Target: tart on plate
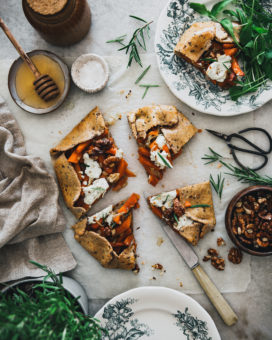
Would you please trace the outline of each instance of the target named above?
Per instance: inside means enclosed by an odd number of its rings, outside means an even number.
[[[136,244],[133,233],[133,209],[138,208],[138,201],[140,196],[134,192],[126,201],[122,201],[115,205],[111,205],[99,212],[89,217],[83,219],[73,226],[75,239],[94,257],[106,268],[118,268],[130,270],[137,270],[136,259]]]
[[[210,183],[208,182],[188,186],[168,192],[166,192],[153,196],[148,197],[148,202],[151,209],[154,214],[164,221],[178,233],[194,246],[205,236],[205,234],[214,229],[216,222],[213,205],[212,195]]]
[[[55,170],[62,192],[65,202],[67,206],[78,219],[89,210],[96,201],[103,197],[106,192],[112,187],[116,192],[127,184],[127,178],[136,175],[127,169],[128,164],[123,157],[123,151],[117,147],[106,125],[103,117],[98,107],[96,107],[65,137],[61,141],[58,145],[49,151],[53,160]]]
[[[196,134],[197,130],[186,117],[173,106],[167,105],[154,105],[144,107],[132,112],[128,113],[128,120],[130,127],[138,145],[139,160],[144,167],[148,175],[148,182],[154,186],[162,179],[165,168],[173,168],[173,160],[181,154],[183,146]]]
[[[200,70],[209,80],[223,88],[229,88],[235,85],[237,80],[237,76],[245,76],[239,65],[236,56],[238,53],[238,49],[233,40],[223,28],[220,23],[216,23],[212,21],[206,22],[196,22],[189,27],[180,37],[179,41],[174,50],[174,54],[190,63]],[[233,24],[236,40],[239,41],[239,34],[241,27],[240,25],[234,22]]]

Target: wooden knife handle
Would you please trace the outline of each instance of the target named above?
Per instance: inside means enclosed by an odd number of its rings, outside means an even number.
[[[230,326],[236,323],[238,319],[238,317],[237,316],[228,303],[224,298],[215,285],[204,270],[200,265],[197,265],[196,267],[192,269],[193,273],[208,297],[222,318],[226,325]]]

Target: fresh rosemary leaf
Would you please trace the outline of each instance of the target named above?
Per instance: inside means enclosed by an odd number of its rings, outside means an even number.
[[[211,155],[205,154],[204,157],[200,158],[207,161],[205,164],[205,165],[218,161],[222,158],[223,158],[220,154],[216,153],[213,149],[209,147],[210,152],[212,153]]]
[[[173,215],[176,222],[179,223],[179,221],[177,215],[174,213]]]
[[[124,43],[122,43],[125,38],[127,35],[126,34],[121,36],[120,36],[112,40],[109,40],[105,42],[108,43],[115,43],[115,42],[123,44]]]
[[[169,168],[173,168],[173,167],[169,161],[159,152],[157,152],[158,155],[166,166]]]
[[[133,18],[140,21],[147,23],[147,21],[139,17],[133,15],[129,15],[129,17]]]
[[[142,98],[143,100],[146,95],[148,91],[149,87],[146,87],[144,92],[142,96]]]
[[[141,74],[137,79],[135,82],[135,84],[138,84],[143,78],[149,70],[151,66],[150,64]]]
[[[192,205],[189,207],[187,208],[191,208],[206,207],[210,207],[210,205],[206,204],[195,204],[197,205]]]
[[[210,182],[214,189],[218,195],[220,199],[222,198],[222,194],[224,185],[225,178],[222,178],[221,172],[217,177],[217,181],[216,183],[212,175],[210,175]]]
[[[139,87],[144,87],[145,89],[144,93],[142,97],[142,99],[145,97],[147,92],[148,92],[149,88],[154,87],[159,87],[159,85],[144,84],[140,84]]]

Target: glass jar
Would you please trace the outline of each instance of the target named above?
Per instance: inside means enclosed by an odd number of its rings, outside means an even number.
[[[83,39],[90,29],[91,19],[91,12],[87,0],[57,0],[59,1],[51,0],[22,0],[23,9],[26,17],[30,23],[39,33],[45,40],[54,45],[65,46],[71,45]]]

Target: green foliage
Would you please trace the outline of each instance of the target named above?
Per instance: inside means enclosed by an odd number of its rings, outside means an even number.
[[[218,195],[221,201],[222,196],[222,192],[223,192],[225,178],[222,178],[221,172],[218,176],[217,174],[217,181],[216,183],[212,175],[210,173],[210,182],[214,189]]]
[[[240,59],[243,60],[243,68],[245,75],[241,80],[237,81],[237,85],[230,88],[230,95],[232,100],[236,100],[246,93],[255,92],[258,88],[266,83],[268,79],[272,80],[272,15],[266,11],[262,4],[261,0],[224,0],[215,4],[210,11],[203,5],[192,3],[190,5],[194,10],[202,15],[208,16],[213,20],[219,22],[230,35],[240,50],[239,55]],[[240,33],[240,42],[237,41],[234,35],[232,21],[238,21],[242,26]],[[238,7],[233,10],[226,9],[222,12],[227,16],[221,20],[216,19],[218,15],[229,3],[235,3]]]
[[[56,275],[48,268],[37,263],[31,262],[45,271],[47,274],[42,283],[35,284],[27,293],[19,288],[14,289],[12,293],[0,293],[0,340],[43,340],[47,339],[54,340],[74,340],[78,339],[87,340],[100,340],[104,331],[97,320],[89,316],[83,314],[76,298],[72,297],[62,286],[62,277]],[[45,282],[50,279],[52,282]]]

